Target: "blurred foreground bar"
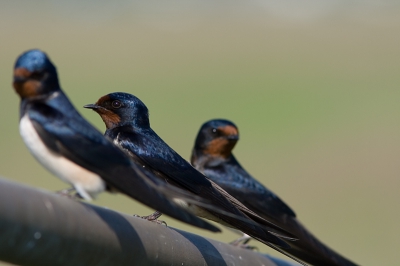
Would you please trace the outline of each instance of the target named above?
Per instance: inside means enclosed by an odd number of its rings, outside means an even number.
[[[298,265],[295,263],[289,262],[235,247],[176,229],[150,222],[103,208],[72,200],[55,194],[2,179],[0,179],[0,260],[20,265],[44,266],[69,265],[77,266],[82,265],[179,265],[265,265]]]

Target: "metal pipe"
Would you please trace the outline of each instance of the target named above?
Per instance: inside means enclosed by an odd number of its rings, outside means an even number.
[[[35,266],[56,265],[69,266],[89,266],[141,265],[145,266],[184,265],[197,266],[210,265],[262,265],[266,266],[279,265],[299,265],[297,264],[239,248],[223,243],[159,224],[74,200],[46,191],[20,184],[0,178],[0,260],[20,265]]]

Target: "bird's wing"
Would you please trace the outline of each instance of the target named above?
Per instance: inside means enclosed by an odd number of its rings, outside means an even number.
[[[99,132],[82,118],[78,117],[71,118],[54,109],[47,105],[42,104],[38,104],[29,109],[29,117],[38,133],[41,138],[51,150],[55,154],[65,157],[84,168],[99,175],[107,184],[121,192],[161,212],[177,219],[196,226],[216,232],[221,230],[183,209],[173,201],[174,198],[183,197],[189,197],[187,193],[179,193],[179,190],[161,182],[157,182],[157,178],[150,172],[145,169],[141,169],[130,160],[121,150],[116,147]]]
[[[217,191],[223,195],[238,209],[254,220],[261,224],[267,225],[273,229],[274,230],[268,231],[280,237],[293,241],[297,240],[297,236],[291,233],[290,233],[281,227],[272,222],[268,220],[262,215],[260,215],[247,207],[247,206],[240,201],[238,200],[217,184],[215,182],[211,181],[213,185],[213,186]]]
[[[250,175],[236,160],[233,154],[227,161],[221,164],[213,166],[207,166],[206,164],[203,171],[205,175],[218,184],[229,193],[242,202],[246,206],[259,214],[264,214],[269,217],[275,217],[285,215],[296,217],[295,212],[275,194],[264,186]]]
[[[205,208],[209,210],[214,211],[218,214],[226,215],[227,212],[235,215],[240,218],[239,221],[234,217],[223,217],[228,220],[233,226],[241,224],[244,218],[248,219],[247,215],[257,218],[266,229],[269,232],[279,236],[296,239],[296,237],[272,223],[267,221],[245,207],[225,191],[221,191],[215,188],[215,184],[195,169],[185,160],[160,139],[153,139],[144,135],[139,138],[134,133],[127,131],[120,131],[118,134],[118,141],[122,148],[127,150],[139,157],[144,163],[180,186],[187,189],[205,199],[210,200],[210,203],[214,205],[214,208]],[[142,146],[145,151],[141,151]],[[253,220],[249,221],[254,224]]]
[[[202,174],[197,171],[186,161],[163,141],[152,131],[153,136],[147,136],[143,134],[138,134],[126,128],[120,128],[117,135],[119,144],[122,148],[134,154],[142,161],[149,166],[167,177],[186,189],[196,194],[200,194],[202,189],[207,188],[211,188],[211,184]]]

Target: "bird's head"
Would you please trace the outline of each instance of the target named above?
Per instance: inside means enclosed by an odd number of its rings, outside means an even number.
[[[29,50],[18,57],[14,67],[14,73],[13,86],[15,90],[19,95],[21,99],[42,97],[49,95],[55,91],[59,90],[59,85],[56,67],[52,63],[45,53],[39,50]]]
[[[107,129],[111,129],[115,127],[126,125],[131,125],[137,128],[142,128],[150,126],[148,109],[142,101],[133,95],[126,93],[118,92],[114,92],[101,97],[95,104],[90,104],[83,106],[86,108],[91,109],[99,114],[103,120],[105,124]]]
[[[200,129],[195,142],[195,150],[201,151],[205,154],[213,156],[217,156],[227,158],[231,155],[232,150],[239,139],[239,134],[238,129],[235,124],[228,120],[220,119],[215,119],[204,123]]]

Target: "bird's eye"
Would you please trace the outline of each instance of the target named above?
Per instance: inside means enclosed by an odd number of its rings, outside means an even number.
[[[122,104],[119,100],[115,100],[111,103],[112,107],[117,109],[121,107],[122,105]]]
[[[215,133],[213,134],[217,133],[217,129],[216,128],[212,128],[212,133]]]

